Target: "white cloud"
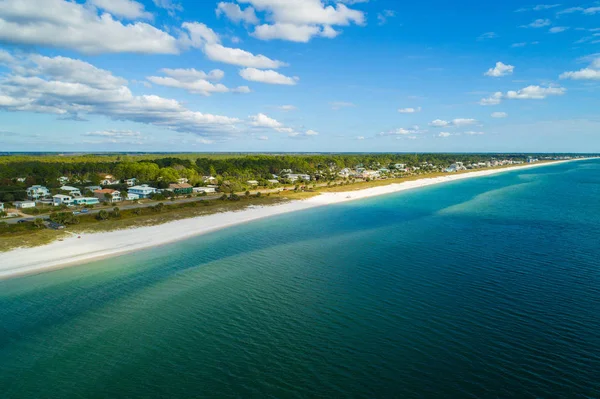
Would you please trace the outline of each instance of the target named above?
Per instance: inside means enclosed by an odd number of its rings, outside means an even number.
[[[552,33],[560,33],[565,31],[569,29],[568,27],[558,26],[557,27],[553,27],[549,29],[549,32]]]
[[[332,26],[347,26],[352,24],[363,25],[365,21],[364,12],[352,9],[341,3],[332,4],[325,4],[320,0],[287,1],[277,0],[238,0],[239,3],[246,3],[251,5],[257,10],[265,13],[267,20],[271,23],[258,26],[251,34],[256,37],[263,40],[279,39],[300,42],[306,42],[317,36],[329,38],[336,37],[339,33]]]
[[[464,133],[464,134],[469,135],[483,135],[486,133],[479,131],[467,131],[465,132]]]
[[[600,7],[571,7],[558,12],[557,15],[558,16],[562,14],[568,14],[573,13],[580,12],[586,15],[593,15],[599,13],[600,13]]]
[[[399,128],[385,132],[382,132],[377,135],[380,136],[414,136],[415,134],[419,134],[425,132],[425,131],[420,129],[420,127],[415,125],[409,128]]]
[[[262,113],[258,113],[260,114],[254,115],[249,117],[250,121],[250,125],[257,127],[277,129],[283,128],[283,124],[274,119],[269,117]]]
[[[319,135],[319,133],[313,130],[307,130],[305,133],[305,135],[310,136],[315,136]]]
[[[143,22],[137,22],[126,24],[116,20],[108,12],[99,15],[96,8],[62,0],[2,0],[0,4],[0,42],[21,45],[30,45],[67,48],[91,54],[104,53],[119,53],[124,52],[154,54],[175,54],[179,52],[176,39],[167,33]]]
[[[350,102],[337,101],[335,102],[331,102],[330,105],[333,110],[339,110],[343,108],[355,107],[356,105]]]
[[[510,46],[513,48],[517,48],[524,47],[528,45],[536,45],[540,43],[538,41],[534,41],[532,42],[524,42],[514,43]]]
[[[214,70],[208,73],[192,69],[164,69],[162,70],[168,77],[151,76],[147,78],[152,83],[163,86],[183,89],[193,94],[198,94],[208,96],[214,93],[249,93],[250,89],[246,86],[242,86],[231,89],[220,83],[215,83],[224,77],[224,72],[220,70]]]
[[[491,96],[487,98],[481,99],[479,103],[481,105],[496,105],[500,104],[503,97],[503,93],[501,92],[496,92]]]
[[[562,4],[540,4],[533,7],[527,7],[518,9],[514,12],[536,11],[542,11],[558,7]]]
[[[265,141],[269,140],[269,137],[268,136],[260,136],[256,139],[263,141]]]
[[[508,114],[505,112],[493,112],[491,115],[492,118],[504,118],[508,117]]]
[[[278,68],[287,65],[281,61],[273,60],[263,55],[255,55],[242,49],[238,49],[225,47],[219,44],[209,44],[204,49],[205,53],[209,59],[216,61],[239,66],[257,68]]]
[[[102,131],[97,131],[85,133],[84,136],[91,137],[98,137],[102,140],[89,140],[83,141],[87,144],[143,144],[144,137],[142,136],[141,132],[129,130],[106,130]]]
[[[451,136],[452,134],[448,132],[440,132],[438,136],[439,137],[446,138]]]
[[[116,16],[133,20],[134,19],[152,19],[153,15],[150,13],[145,11],[143,4],[133,0],[88,0],[91,4]]]
[[[265,83],[269,84],[288,85],[296,85],[299,78],[297,77],[289,77],[279,73],[273,70],[261,70],[254,68],[247,68],[240,70],[239,75],[244,79],[250,81]]]
[[[363,136],[357,136],[356,139],[359,140],[365,140],[365,137]]]
[[[591,61],[590,65],[586,68],[581,69],[577,71],[573,71],[565,72],[560,75],[560,79],[585,80],[600,80],[600,54],[596,54],[589,57],[585,57],[581,60],[587,60]]]
[[[544,99],[550,96],[556,96],[563,95],[566,91],[566,89],[559,87],[548,87],[546,88],[532,85],[517,91],[508,91],[504,97],[508,99]]]
[[[470,125],[477,123],[477,119],[463,118],[457,118],[450,121],[449,121],[437,119],[431,122],[430,123],[429,125],[433,127],[460,127]]]
[[[291,111],[297,110],[297,107],[292,105],[283,105],[276,108],[286,112]]]
[[[401,113],[416,113],[421,111],[421,107],[411,108],[413,107],[407,107],[409,108],[404,108],[398,109],[398,112]]]
[[[320,27],[315,25],[298,25],[287,23],[277,23],[272,25],[264,24],[256,27],[252,34],[253,36],[262,40],[271,40],[278,39],[306,43],[310,41],[313,37],[318,36],[330,38],[335,38],[339,33],[329,26]]]
[[[254,8],[250,6],[243,10],[237,4],[233,3],[219,2],[216,11],[216,15],[219,16],[224,15],[233,22],[238,23],[242,22],[250,24],[258,24],[259,20],[255,12]]]
[[[82,61],[63,57],[46,57],[37,55],[24,58],[19,56],[17,64],[12,67],[12,72],[0,77],[0,109],[8,111],[20,111],[55,114],[77,119],[80,114],[102,115],[115,120],[143,123],[177,131],[202,135],[221,136],[236,132],[236,125],[241,122],[237,118],[202,113],[188,109],[178,101],[153,95],[134,96],[124,79],[113,75],[109,72]]]
[[[527,28],[540,28],[545,27],[551,25],[551,21],[548,19],[537,19],[535,20],[529,24],[525,25],[523,25],[520,27]]]
[[[174,2],[174,0],[153,0],[153,3],[158,7],[167,10],[170,15],[172,16],[174,15],[176,11],[183,11],[183,7],[178,3]]]
[[[198,143],[207,145],[214,144],[215,142],[214,140],[203,138],[199,138],[195,140]]]
[[[515,67],[514,66],[505,64],[501,62],[497,62],[494,68],[490,68],[485,74],[485,76],[496,77],[500,77],[509,75],[513,73]]]
[[[494,39],[499,37],[499,35],[494,32],[488,32],[484,33],[477,38],[477,40],[481,41],[490,39]]]
[[[396,11],[387,9],[380,12],[377,15],[378,23],[380,26],[386,24],[390,18],[392,18],[396,17]]]

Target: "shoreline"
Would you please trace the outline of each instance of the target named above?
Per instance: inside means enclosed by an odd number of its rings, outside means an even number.
[[[147,226],[107,232],[84,234],[79,239],[75,236],[41,246],[29,248],[19,248],[0,254],[2,261],[0,268],[0,280],[50,271],[120,255],[191,238],[241,224],[287,213],[395,193],[433,185],[513,171],[554,165],[588,159],[584,158],[547,163],[532,164],[496,169],[483,170],[430,178],[426,178],[353,191],[324,193],[305,200],[298,200],[283,204],[266,206],[251,206],[243,210],[234,212],[225,212],[175,221],[153,226]]]

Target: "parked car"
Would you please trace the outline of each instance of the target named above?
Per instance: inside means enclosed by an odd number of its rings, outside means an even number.
[[[49,228],[57,230],[60,230],[65,228],[65,226],[61,224],[54,222],[49,222],[48,225]]]
[[[84,208],[85,209],[82,209],[80,213],[85,214],[89,213],[89,210]]]

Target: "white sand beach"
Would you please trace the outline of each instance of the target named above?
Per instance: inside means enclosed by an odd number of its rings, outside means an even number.
[[[21,248],[0,254],[0,279],[43,272],[72,265],[85,263],[92,260],[114,256],[128,252],[140,250],[204,234],[231,226],[285,213],[377,196],[448,182],[543,166],[548,166],[548,164],[530,164],[500,169],[486,170],[457,174],[450,174],[442,177],[428,178],[355,191],[334,193],[324,193],[312,198],[278,205],[259,207],[252,207],[236,212],[226,212],[171,222],[164,224],[102,233],[82,234],[80,239],[74,236],[39,247],[29,248]],[[570,161],[560,161],[555,164]]]

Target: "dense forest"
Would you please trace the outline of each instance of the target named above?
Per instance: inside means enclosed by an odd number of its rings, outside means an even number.
[[[202,176],[217,176],[221,182],[240,182],[269,179],[283,170],[309,174],[318,180],[335,178],[338,171],[344,168],[354,168],[362,165],[366,168],[381,168],[400,163],[410,166],[418,166],[425,162],[441,167],[446,167],[456,161],[467,163],[487,161],[494,158],[501,159],[525,160],[528,156],[524,154],[284,154],[280,155],[272,154],[141,154],[134,155],[117,154],[103,155],[18,155],[0,156],[0,201],[7,202],[24,199],[26,187],[36,184],[44,185],[52,189],[56,189],[61,186],[57,179],[63,176],[70,178],[69,184],[80,187],[99,184],[104,175],[112,175],[118,179],[137,178],[140,183],[154,183],[159,187],[183,177],[196,185],[202,183]]]

